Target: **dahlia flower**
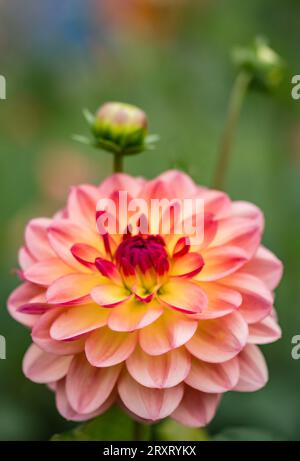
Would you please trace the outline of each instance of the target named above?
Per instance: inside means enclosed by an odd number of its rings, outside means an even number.
[[[50,219],[42,218],[30,220],[25,232],[25,243],[19,254],[21,284],[11,295],[8,302],[9,312],[15,319],[31,329],[32,343],[25,355],[23,365],[25,375],[34,382],[47,384],[55,393],[58,411],[68,420],[83,421],[103,413],[113,402],[118,402],[134,419],[152,422],[169,416],[184,425],[198,427],[206,425],[213,417],[223,393],[232,390],[245,392],[258,390],[266,384],[268,377],[267,366],[258,345],[276,341],[281,335],[273,305],[273,292],[281,277],[282,263],[261,244],[263,217],[261,211],[250,203],[230,200],[226,193],[197,186],[187,175],[176,171],[169,171],[150,181],[121,173],[112,175],[98,186],[82,185],[71,190],[66,207]],[[175,200],[198,198],[204,202],[204,234],[201,242],[195,243],[184,235],[157,233],[157,229],[150,229],[146,235],[127,222],[127,233],[100,232],[99,223],[103,210],[99,209],[99,201],[110,198],[116,205],[116,220],[120,219],[118,191],[126,191],[129,198],[141,198],[148,204],[153,198]]]

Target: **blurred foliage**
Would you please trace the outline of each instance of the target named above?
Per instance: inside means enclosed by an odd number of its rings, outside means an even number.
[[[229,429],[225,429],[219,434],[215,435],[212,439],[212,441],[278,441],[283,440],[272,435],[268,431],[261,430],[254,428],[231,428]]]
[[[132,440],[132,435],[134,431],[134,423],[132,419],[123,412],[114,406],[104,414],[84,424],[82,424],[70,431],[60,434],[55,435],[50,439],[53,441],[69,441],[73,440],[80,441],[86,441],[91,440],[104,441],[108,440],[113,441],[121,440],[124,441],[128,441]],[[149,426],[143,426],[143,433],[142,435],[143,439],[147,439],[149,436]]]
[[[60,434],[56,434],[50,439],[53,441],[89,441],[93,440],[102,441],[113,441],[117,440],[126,441],[132,440],[135,429],[135,424],[131,418],[118,408],[114,406],[104,414],[86,423],[80,425],[69,431]],[[169,419],[167,419],[159,423],[152,425],[141,424],[140,429],[140,440],[184,441],[192,440],[197,441],[204,441],[209,439],[205,430],[206,429],[188,428]]]
[[[23,6],[16,0],[0,4],[0,27],[1,73],[7,78],[7,101],[0,101],[0,129],[1,143],[0,166],[0,218],[1,284],[0,334],[7,338],[7,360],[0,360],[0,440],[47,440],[55,433],[71,430],[76,424],[63,420],[56,411],[53,395],[45,386],[33,384],[24,378],[21,369],[22,357],[31,340],[28,331],[9,317],[5,307],[8,294],[19,283],[12,270],[17,264],[17,250],[23,239],[23,229],[28,219],[35,216],[49,216],[63,205],[66,192],[70,184],[83,181],[100,182],[111,170],[111,158],[88,147],[76,145],[71,139],[71,134],[85,131],[81,108],[88,107],[93,111],[106,100],[118,100],[134,104],[144,109],[149,117],[151,132],[160,133],[161,139],[156,150],[126,160],[126,170],[134,174],[152,177],[167,168],[180,167],[201,184],[210,185],[216,161],[217,149],[234,72],[230,59],[230,50],[237,45],[247,45],[259,34],[268,37],[271,45],[282,57],[287,65],[286,77],[279,92],[272,99],[252,91],[243,109],[225,188],[232,198],[252,201],[264,210],[266,221],[264,243],[285,262],[285,275],[276,295],[276,303],[284,338],[275,344],[263,347],[269,366],[270,381],[265,389],[253,394],[229,393],[224,396],[216,416],[208,430],[213,436],[230,427],[251,427],[283,439],[300,440],[300,363],[291,359],[291,337],[300,333],[300,296],[299,277],[300,233],[299,192],[300,158],[300,103],[291,99],[291,76],[299,73],[299,27],[300,5],[299,0],[253,0],[246,2],[231,0],[176,1],[176,15],[171,7],[153,13],[154,3],[142,11],[142,27],[133,27],[140,15],[129,14],[125,22],[117,9],[107,18],[104,0],[71,1],[47,0],[29,0]],[[125,438],[129,433],[131,423],[126,419],[122,427]]]

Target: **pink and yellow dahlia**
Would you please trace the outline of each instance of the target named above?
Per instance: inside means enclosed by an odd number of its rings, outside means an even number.
[[[72,188],[66,207],[51,219],[41,218],[30,221],[25,232],[25,243],[19,253],[21,284],[11,295],[8,302],[9,311],[14,318],[30,328],[33,342],[26,353],[23,365],[25,375],[34,382],[47,384],[55,393],[57,408],[65,418],[78,421],[86,420],[102,413],[115,401],[135,418],[152,422],[168,416],[188,426],[204,426],[213,418],[222,393],[230,390],[254,391],[264,386],[268,377],[265,360],[257,345],[272,342],[281,337],[273,305],[273,291],[282,276],[282,263],[261,244],[263,217],[259,209],[248,202],[232,202],[225,193],[197,186],[185,173],[169,171],[150,181],[121,174],[114,174],[98,186],[84,185]],[[99,232],[100,200],[111,199],[116,205],[116,219],[120,221],[119,191],[126,191],[129,198],[143,199],[147,203],[154,199],[180,200],[190,198],[201,198],[204,203],[204,234],[201,242],[195,243],[184,235],[158,233],[150,225],[149,234],[141,233],[127,222],[127,233]],[[181,219],[189,219],[183,214]]]

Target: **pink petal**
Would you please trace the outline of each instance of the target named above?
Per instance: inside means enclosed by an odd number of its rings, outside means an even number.
[[[185,315],[166,310],[160,318],[150,325],[140,330],[139,337],[140,345],[145,352],[151,355],[159,355],[181,346],[191,339],[197,329],[198,321],[189,319]]]
[[[256,344],[264,344],[273,342],[277,340],[281,337],[281,329],[276,320],[273,316],[269,315],[261,321],[257,323],[249,324],[249,335],[248,342]]]
[[[239,311],[244,317],[248,323],[255,323],[266,317],[271,311],[273,303],[273,298],[271,293],[264,283],[259,279],[252,275],[240,272],[222,280],[222,284],[232,288],[240,292],[243,298],[243,301],[239,309]]]
[[[232,205],[230,200],[228,196],[223,192],[202,187],[198,187],[198,196],[204,200],[204,206],[205,212],[214,215],[219,219],[227,215],[231,210]]]
[[[56,256],[55,253],[51,247],[48,239],[47,230],[50,225],[52,221],[50,219],[42,218],[38,218],[30,221],[27,226],[25,232],[25,237],[26,245],[31,255],[38,260],[48,259]]]
[[[260,210],[252,204],[245,204],[239,210],[235,203],[232,206],[233,214],[229,217],[219,220],[217,233],[213,241],[213,247],[222,245],[237,246],[244,250],[249,258],[253,256],[260,242],[263,229],[263,216]]]
[[[249,343],[238,356],[240,371],[240,377],[238,382],[234,389],[235,390],[243,392],[249,392],[258,390],[265,386],[268,379],[268,372],[266,363],[263,355],[258,347]]]
[[[274,254],[264,247],[260,246],[254,256],[242,269],[243,272],[251,274],[262,280],[267,286],[270,290],[274,290],[278,284],[282,276],[283,270],[283,266],[281,262]]]
[[[64,276],[56,280],[48,289],[46,294],[47,300],[50,304],[54,304],[71,303],[74,301],[79,301],[87,297],[95,286],[102,282],[102,277],[96,274],[77,274],[72,274]]]
[[[24,274],[25,279],[35,284],[47,286],[54,282],[58,278],[71,273],[75,271],[64,263],[64,262],[57,258],[51,258],[43,261],[38,262],[34,264],[27,269]]]
[[[249,202],[243,201],[235,201],[233,202],[232,203],[231,212],[233,216],[238,217],[249,219],[256,222],[262,227],[263,227],[264,223],[264,217],[261,210],[255,205]]]
[[[89,304],[85,305],[76,306],[64,311],[53,323],[50,330],[50,335],[53,339],[61,341],[62,340],[70,339],[94,330],[106,324],[108,315],[107,311],[94,304]]]
[[[89,268],[94,270],[95,268],[95,259],[102,255],[101,254],[97,249],[87,244],[81,243],[77,243],[72,246],[70,251],[76,260],[80,263]]]
[[[197,253],[188,253],[183,256],[175,258],[172,263],[171,274],[172,276],[187,277],[193,277],[201,271],[203,267],[204,263],[203,259],[201,255]]]
[[[90,413],[85,414],[81,414],[75,411],[70,405],[67,398],[65,387],[65,378],[57,383],[56,394],[56,405],[59,412],[65,419],[75,421],[84,421],[92,419],[106,411],[110,407],[114,400],[114,396],[112,392],[111,396],[95,411]]]
[[[19,249],[18,257],[19,263],[23,271],[27,269],[36,262],[36,258],[33,257],[25,246],[24,246]]]
[[[166,283],[159,291],[158,296],[161,301],[176,310],[188,313],[200,313],[206,308],[207,304],[207,297],[204,291],[198,285],[187,280],[181,279],[173,279]]]
[[[134,332],[130,333],[120,332],[115,332],[106,327],[104,327],[88,336],[86,343],[85,350],[87,358],[91,365],[98,367],[109,367],[125,361],[133,351],[137,342],[137,334]]]
[[[209,363],[193,358],[192,364],[190,372],[185,381],[190,386],[200,391],[210,393],[223,393],[233,388],[237,384],[239,377],[239,362],[236,357],[228,361],[221,363]]]
[[[202,427],[207,425],[211,421],[215,414],[220,398],[219,394],[209,394],[198,391],[187,386],[184,391],[183,399],[177,409],[172,413],[171,418],[186,426],[193,427]]]
[[[190,341],[185,345],[191,354],[203,361],[214,363],[220,363],[231,359],[237,355],[245,345],[248,337],[248,329],[247,324],[241,315],[237,312],[234,312],[226,316],[218,319],[200,321],[197,331]]]
[[[108,278],[115,283],[119,285],[123,283],[121,277],[117,268],[115,264],[108,260],[98,257],[95,262],[96,267],[103,276]]]
[[[240,293],[236,290],[231,289],[222,285],[218,283],[208,282],[210,283],[201,283],[201,287],[205,292],[208,298],[208,306],[202,313],[194,315],[196,319],[211,319],[221,317],[230,313],[239,308],[242,302],[242,297]]]
[[[91,294],[92,299],[99,305],[105,307],[113,307],[130,299],[131,293],[123,286],[117,285],[114,283],[102,283],[102,284],[92,289]]]
[[[24,283],[15,289],[11,294],[8,299],[7,303],[9,312],[12,317],[19,322],[27,326],[32,327],[37,320],[37,316],[26,314],[19,312],[20,307],[31,302],[32,298],[33,299],[44,292],[44,289],[36,286],[30,283]]]
[[[204,210],[205,211],[204,218],[204,231],[203,240],[200,244],[192,246],[192,251],[199,252],[201,253],[203,250],[209,246],[215,237],[217,231],[218,225],[218,221],[214,214],[210,213],[208,213]]]
[[[158,177],[158,178],[147,182],[143,188],[141,192],[140,197],[144,200],[149,201],[152,199],[165,199],[172,200],[176,198],[176,194],[174,197],[174,192],[169,186],[169,185]]]
[[[93,229],[95,229],[96,223],[96,204],[100,196],[98,189],[96,187],[89,185],[80,185],[82,186],[72,188],[68,198],[68,206],[67,204],[68,215],[71,220],[79,224],[84,226],[88,226]]]
[[[117,331],[126,331],[128,332],[143,328],[155,321],[163,312],[163,308],[155,302],[147,303],[140,302],[134,299],[122,304],[111,310],[108,319],[108,325],[112,330]]]
[[[126,407],[134,414],[141,418],[153,421],[165,418],[173,412],[181,401],[183,394],[183,385],[181,384],[171,388],[163,389],[155,389],[142,386],[135,381],[128,373],[124,374],[120,379],[118,385],[118,391],[121,398]]]
[[[101,183],[99,187],[99,193],[100,197],[106,197],[110,196],[113,192],[117,191],[127,191],[129,195],[133,197],[137,197],[142,189],[145,183],[144,179],[140,177],[133,177],[128,175],[124,173],[117,173],[110,176]]]
[[[73,356],[59,356],[42,351],[39,347],[34,344],[32,344],[27,351],[23,360],[23,371],[26,377],[37,383],[50,383],[58,380],[64,377],[67,373]]]
[[[132,355],[126,361],[127,368],[132,377],[139,383],[144,386],[152,388],[169,388],[175,386],[183,381],[187,376],[190,370],[191,364],[191,360],[190,356],[185,349],[181,348],[173,350],[165,354],[157,356],[151,356],[147,354],[140,348],[136,348]]]
[[[85,337],[82,337],[77,340],[67,341],[58,341],[51,338],[50,333],[50,329],[55,320],[60,316],[62,312],[62,307],[57,307],[59,308],[54,308],[45,313],[38,319],[33,328],[32,333],[32,338],[35,344],[36,344],[42,349],[47,352],[60,355],[71,355],[76,354],[84,350]]]
[[[155,179],[157,181],[161,180],[166,183],[167,187],[172,190],[173,197],[185,199],[197,193],[198,188],[190,177],[186,174],[178,170],[170,170],[163,173]]]
[[[241,248],[229,246],[223,246],[206,249],[202,254],[204,259],[204,266],[200,273],[194,277],[198,280],[204,282],[209,282],[217,280],[227,276],[235,272],[244,265],[247,260],[247,256],[245,252]]]
[[[73,358],[66,380],[66,392],[69,403],[76,412],[86,414],[96,411],[105,402],[112,392],[118,378],[121,368],[119,365],[113,367],[101,368],[92,367],[87,360],[84,353]]]
[[[55,251],[55,252],[64,262],[82,272],[86,271],[90,271],[75,259],[71,252],[73,245],[77,243],[83,243],[99,249],[100,253],[104,253],[103,239],[96,233],[96,227],[94,231],[88,227],[80,226],[79,224],[75,223],[69,219],[57,219],[52,221],[51,225],[48,229],[48,237],[52,247]]]

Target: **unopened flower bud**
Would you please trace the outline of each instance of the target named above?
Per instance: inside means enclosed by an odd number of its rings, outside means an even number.
[[[133,153],[137,153],[145,149],[145,142],[148,132],[148,121],[145,113],[137,107],[127,104],[115,102],[109,102],[101,106],[97,112],[91,125],[92,131],[99,145],[112,152],[128,154]]]
[[[271,90],[276,89],[281,82],[283,77],[284,64],[282,58],[271,48],[270,48],[265,39],[257,38],[254,43],[254,44],[248,47],[238,47],[234,50],[233,55],[234,61],[239,68],[248,72],[252,78],[252,85],[267,90]]]

